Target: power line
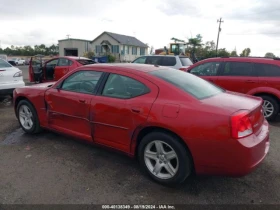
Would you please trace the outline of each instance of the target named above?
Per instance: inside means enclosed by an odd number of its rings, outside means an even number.
[[[217,39],[216,52],[216,57],[218,57],[218,51],[219,37],[221,30],[221,23],[225,21],[222,21],[222,18],[220,18],[220,19],[216,21],[219,23],[218,34]]]

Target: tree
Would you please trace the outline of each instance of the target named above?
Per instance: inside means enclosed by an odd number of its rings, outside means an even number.
[[[237,57],[238,55],[236,50],[233,50],[230,54],[230,56]]]
[[[202,36],[199,34],[197,34],[195,38],[189,38],[188,41],[187,45],[190,46],[189,52],[190,50],[191,57],[194,61],[195,57],[195,53],[197,48],[202,46],[203,45],[202,42]]]
[[[242,57],[248,57],[249,56],[251,52],[250,48],[245,48],[240,55]]]
[[[154,48],[155,47],[151,46],[150,50],[150,54],[151,56],[154,52]]]
[[[264,57],[269,58],[275,58],[276,57],[273,53],[269,52],[267,52]]]
[[[220,48],[222,49],[218,49],[218,56],[221,57],[229,57],[230,55],[230,53],[224,48]]]

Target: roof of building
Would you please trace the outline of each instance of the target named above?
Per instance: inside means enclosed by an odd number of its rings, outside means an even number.
[[[68,39],[57,40],[60,42],[61,41],[68,41],[69,40],[78,41],[91,42],[91,40],[78,39],[74,38],[68,38],[70,39],[66,38]]]
[[[148,47],[148,46],[136,38],[131,36],[123,35],[110,32],[106,32],[106,31],[104,32],[97,37],[91,42],[93,42],[97,39],[104,34],[106,34],[110,36],[114,39],[121,44],[140,47],[146,47],[144,48]]]

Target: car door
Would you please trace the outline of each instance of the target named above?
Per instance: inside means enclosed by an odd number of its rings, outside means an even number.
[[[46,62],[44,66],[43,73],[44,71],[44,76],[45,80],[49,81],[53,81],[54,79],[54,72],[56,71],[54,71],[59,59],[57,58],[55,59],[53,59]]]
[[[40,57],[31,57],[29,64],[29,81],[32,82],[41,82],[43,79],[43,67],[42,58]]]
[[[131,138],[136,128],[146,123],[149,112],[158,94],[158,86],[143,78],[130,73],[111,72],[108,76],[107,80],[103,87],[91,103],[91,107],[92,113],[94,137],[95,142],[127,152],[130,151]]]
[[[90,115],[90,105],[95,96],[96,91],[103,73],[102,72],[87,70],[81,70],[70,75],[56,88],[52,88],[45,92],[45,100],[47,105],[48,115],[48,124],[50,128],[68,134],[91,141],[92,139],[90,121],[89,117]]]
[[[140,57],[133,61],[132,63],[145,64],[146,60],[147,57],[145,56],[141,56],[143,57]]]
[[[156,65],[160,65],[162,57],[163,56],[147,56],[145,64]]]
[[[258,87],[258,79],[256,71],[253,68],[253,64],[250,62],[228,61],[225,61],[222,68],[221,73],[216,83],[216,84],[225,89],[231,91],[243,93],[247,94],[251,89]]]
[[[69,70],[70,66],[74,63],[72,61],[66,58],[60,58],[58,61],[57,65],[55,66],[54,73],[54,80],[56,80],[56,81],[63,77],[63,76],[69,72]]]
[[[212,62],[209,62],[203,63],[197,66],[196,66],[190,70],[188,72],[200,77],[211,82],[215,84],[217,84],[218,74],[222,62],[216,61]]]

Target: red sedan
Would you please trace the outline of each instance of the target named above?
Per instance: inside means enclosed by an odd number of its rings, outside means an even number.
[[[123,152],[131,156],[137,156],[143,169],[155,180],[163,184],[177,184],[183,182],[193,171],[197,174],[240,176],[246,175],[262,162],[269,150],[269,126],[262,113],[262,98],[226,91],[194,75],[164,67],[136,64],[117,64],[113,65],[101,64],[80,67],[66,75],[57,82],[41,84],[19,88],[14,91],[14,106],[16,115],[23,130],[27,133],[39,133],[43,128],[79,138],[85,141],[109,147]]]
[[[39,55],[36,56],[32,57],[29,63],[29,81],[32,82],[47,82],[56,81],[58,80],[69,72],[81,66],[86,65],[92,64],[96,63],[96,62],[90,59],[83,57],[68,56],[60,57],[56,57],[51,59],[44,62],[42,58],[45,56]]]

